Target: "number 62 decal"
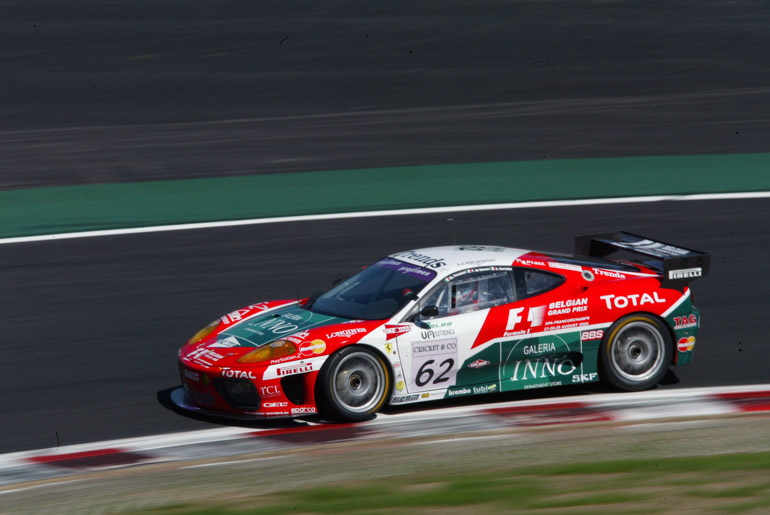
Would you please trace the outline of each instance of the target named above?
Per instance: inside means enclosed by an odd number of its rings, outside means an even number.
[[[412,342],[412,348],[411,371],[409,383],[409,391],[428,390],[446,388],[455,384],[457,371],[457,342],[455,338],[451,340],[441,340],[426,342]]]

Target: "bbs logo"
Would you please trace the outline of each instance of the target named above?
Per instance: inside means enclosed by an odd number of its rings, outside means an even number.
[[[603,330],[592,330],[590,331],[585,331],[581,332],[581,341],[586,341],[595,340],[603,338],[604,332]]]

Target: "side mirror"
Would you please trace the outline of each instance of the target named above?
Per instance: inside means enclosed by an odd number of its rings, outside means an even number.
[[[420,312],[421,318],[434,318],[439,316],[439,310],[437,306],[428,305],[422,308]]]

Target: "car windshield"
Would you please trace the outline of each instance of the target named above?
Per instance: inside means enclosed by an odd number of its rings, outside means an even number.
[[[321,295],[306,307],[311,311],[322,314],[353,319],[378,320],[390,318],[414,298],[436,275],[435,271],[392,258],[384,258]]]

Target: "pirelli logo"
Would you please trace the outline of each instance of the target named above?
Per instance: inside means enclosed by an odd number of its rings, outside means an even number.
[[[702,267],[693,268],[676,270],[670,270],[668,279],[672,280],[677,279],[682,279],[693,278],[702,276]]]

